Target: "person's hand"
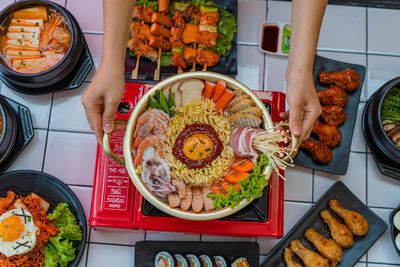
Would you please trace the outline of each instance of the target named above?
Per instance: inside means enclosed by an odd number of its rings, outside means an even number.
[[[310,136],[314,123],[321,113],[321,108],[320,104],[313,81],[312,73],[310,72],[287,72],[287,100],[289,107],[289,111],[281,114],[282,119],[289,119],[289,126],[290,130],[294,135],[299,137],[300,144]]]
[[[114,128],[114,119],[116,110],[124,93],[124,76],[123,72],[100,67],[94,79],[86,90],[82,98],[82,103],[85,109],[85,111],[90,127],[94,132],[99,143],[102,144],[103,131],[110,134]]]

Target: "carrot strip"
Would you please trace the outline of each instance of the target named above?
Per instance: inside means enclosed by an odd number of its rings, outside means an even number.
[[[217,184],[213,184],[211,187],[212,190],[214,194],[217,194],[221,192],[221,187],[219,183],[215,183]]]
[[[254,163],[252,161],[245,159],[240,158],[236,158],[232,165],[232,168],[238,171],[244,172],[248,172],[254,167]]]
[[[222,95],[217,101],[216,104],[216,108],[219,109],[224,110],[234,96],[234,94],[231,90],[227,89],[226,89]]]
[[[211,98],[214,93],[216,87],[215,83],[207,81],[205,83],[205,88],[202,93],[202,96],[205,98],[211,99]]]
[[[223,189],[228,190],[231,186],[231,184],[226,180],[222,180],[221,183]]]
[[[226,82],[222,80],[219,80],[216,84],[215,92],[214,93],[212,97],[212,101],[213,100],[215,104],[220,97],[221,97],[224,92],[226,88]]]
[[[238,184],[240,180],[241,179],[246,180],[246,178],[248,174],[247,172],[243,172],[235,170],[231,170],[228,174],[228,175],[225,176],[225,180],[226,180],[233,183]]]

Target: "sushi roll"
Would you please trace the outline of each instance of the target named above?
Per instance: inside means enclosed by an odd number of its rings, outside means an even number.
[[[199,260],[196,256],[192,254],[188,254],[187,256],[186,254],[186,258],[188,262],[188,266],[191,267],[201,267],[201,265]]]
[[[245,258],[239,258],[237,259],[233,262],[231,267],[250,267],[249,263],[248,262]]]
[[[162,251],[157,254],[155,258],[155,267],[174,267],[175,265],[174,259],[171,254],[165,251]]]
[[[176,267],[188,267],[188,265],[187,260],[183,256],[179,254],[176,254],[174,255],[176,263]]]
[[[227,264],[225,260],[222,256],[214,256],[213,258],[215,265],[215,267],[227,267]]]
[[[202,255],[199,257],[202,265],[202,267],[213,267],[213,264],[210,257],[206,255]]]

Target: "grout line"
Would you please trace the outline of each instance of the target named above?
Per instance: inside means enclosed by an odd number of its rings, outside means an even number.
[[[359,154],[363,154],[367,155],[369,153],[367,151],[363,152],[364,151],[351,151],[353,150],[349,151],[352,153]]]
[[[75,186],[80,187],[93,188],[93,186],[88,185],[74,184],[66,184],[69,186]]]
[[[50,132],[56,132],[71,133],[86,134],[91,134],[91,135],[95,133],[93,132],[88,131],[84,131],[68,130],[53,129],[49,129]]]
[[[67,8],[67,6],[68,0],[65,0],[65,4],[64,7]]]
[[[400,266],[400,264],[392,263],[375,262],[368,262],[369,261],[366,262],[368,266],[368,263],[371,264],[376,264],[390,266]]]
[[[258,45],[258,43],[246,42],[237,42],[237,45],[240,46],[248,46],[257,47]]]
[[[86,245],[87,243],[87,250],[86,254],[87,252],[86,256],[85,267],[88,267],[89,249],[90,247],[89,241],[90,243],[91,232],[91,228],[89,227],[88,239]]]
[[[368,205],[369,208],[380,209],[393,210],[396,208],[394,207],[388,207],[378,206]]]
[[[284,202],[290,203],[305,204],[313,204],[313,202],[311,201],[293,200],[284,200]]]
[[[135,245],[123,244],[114,243],[100,242],[91,242],[90,240],[89,244],[104,245],[118,246],[123,247],[135,247]]]
[[[103,35],[103,32],[93,31],[83,31],[83,34],[88,34],[99,35]]]
[[[314,203],[314,195],[315,181],[315,171],[316,170],[312,169],[312,203]]]
[[[381,56],[400,57],[400,54],[396,54],[383,52],[372,52],[374,51],[368,52],[364,52],[352,50],[347,50],[331,49],[319,48],[318,47],[317,52],[325,52],[340,53],[351,54],[368,55]]]
[[[46,130],[46,131],[49,129],[45,128],[37,127],[36,129],[35,127],[32,129],[37,130]]]
[[[54,98],[54,93],[52,93],[51,101],[50,106],[50,110],[49,115],[46,135],[46,139],[45,143],[43,156],[41,172],[42,171],[43,173],[44,169],[45,161],[46,157],[47,149],[49,134],[49,130],[51,118],[53,102]]]

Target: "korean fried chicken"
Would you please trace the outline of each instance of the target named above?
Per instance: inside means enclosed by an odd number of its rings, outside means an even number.
[[[302,148],[309,150],[313,159],[320,162],[320,163],[325,164],[331,161],[333,157],[333,155],[332,151],[328,146],[323,143],[319,141],[305,140],[301,145]]]
[[[347,104],[348,100],[348,97],[345,91],[339,87],[333,85],[327,89],[317,92],[318,97],[321,103],[328,106],[337,105],[343,107]]]
[[[335,264],[341,261],[343,256],[343,252],[341,248],[334,240],[325,238],[324,236],[318,233],[318,232],[311,228],[310,228],[308,229],[307,229],[304,235],[306,239],[310,241],[317,249],[322,256],[326,258],[330,262],[334,264]]]
[[[300,240],[294,240],[290,242],[290,247],[293,251],[296,254],[300,257],[306,267],[316,267],[314,266],[323,267],[329,267],[329,261],[317,253],[314,252],[306,248],[301,244]]]
[[[324,122],[331,125],[338,126],[342,124],[346,119],[347,115],[343,110],[341,106],[335,105],[333,106],[322,106],[322,110],[321,117]]]
[[[293,260],[293,251],[289,248],[285,248],[284,255],[284,259],[286,263],[287,267],[302,267],[302,265]]]
[[[337,244],[343,248],[347,248],[351,247],[354,243],[353,235],[352,233],[346,225],[344,225],[335,219],[332,215],[328,210],[323,210],[320,214],[324,221],[328,226],[330,230],[332,238],[336,241]]]
[[[346,209],[342,206],[338,200],[333,199],[329,201],[329,205],[332,210],[343,219],[345,223],[350,230],[354,235],[361,236],[365,235],[368,231],[369,225],[367,221],[362,215],[357,212]]]
[[[318,136],[319,140],[328,146],[332,148],[336,147],[341,141],[342,137],[341,133],[337,126],[326,124],[324,124],[318,121],[316,121],[313,128],[312,132]]]
[[[357,90],[360,84],[360,80],[359,76],[356,71],[350,69],[346,69],[341,72],[331,72],[333,73],[321,72],[319,75],[320,82],[326,84],[333,84],[350,92]]]

